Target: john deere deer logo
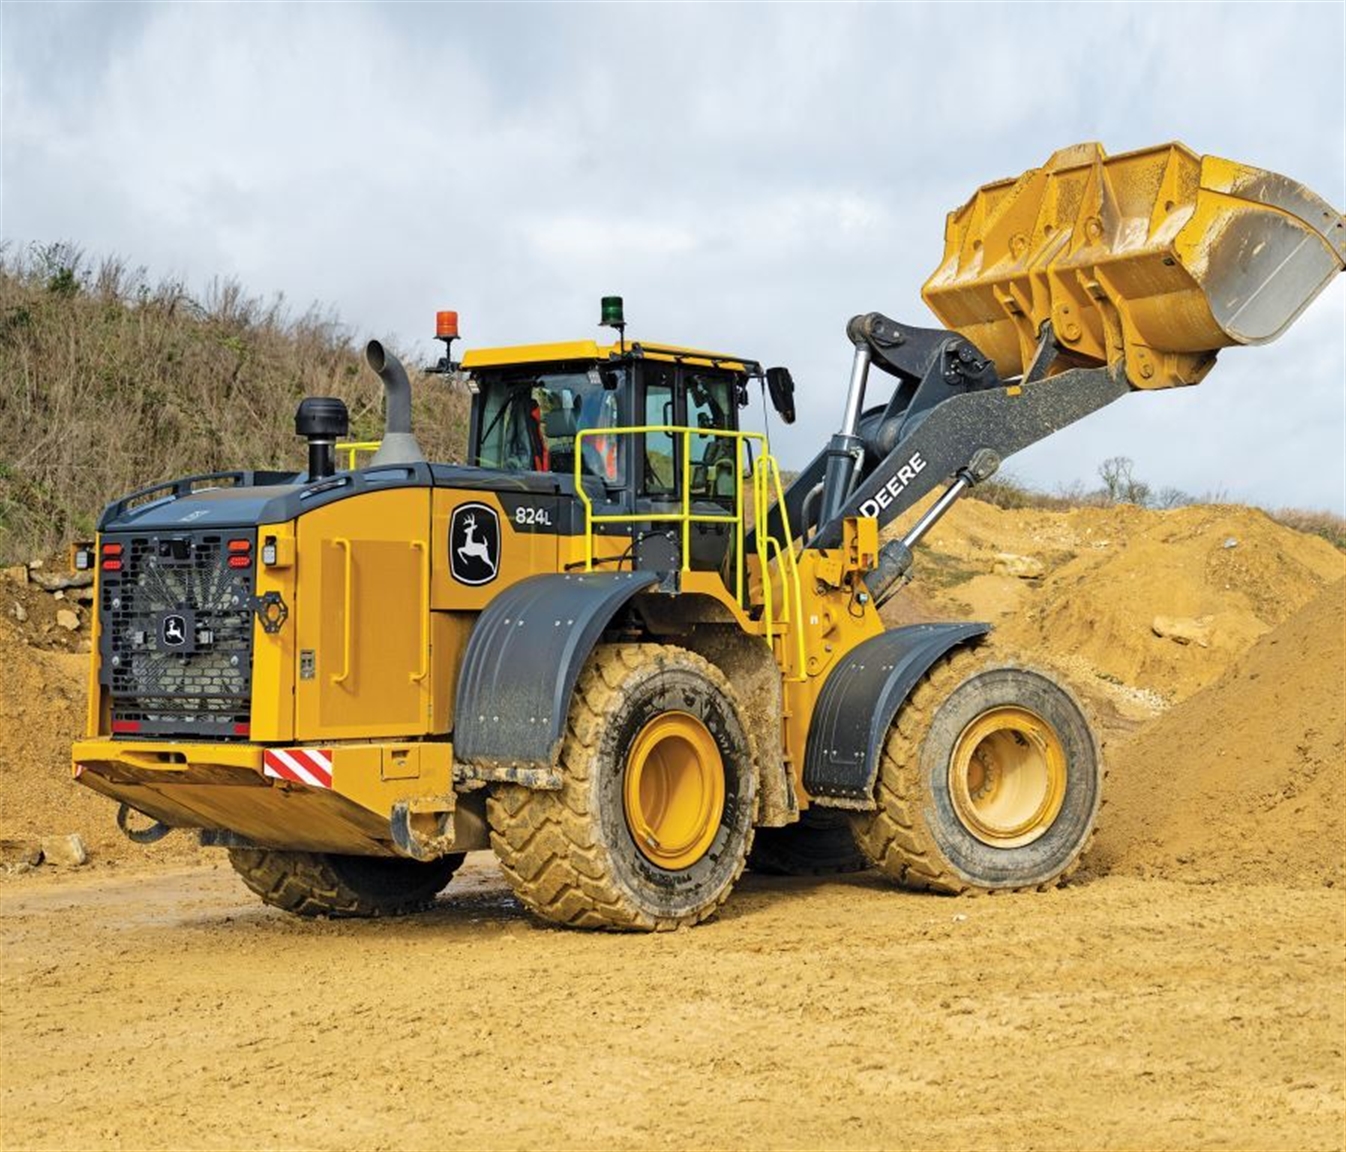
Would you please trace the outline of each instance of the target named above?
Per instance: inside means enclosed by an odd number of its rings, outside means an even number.
[[[181,609],[165,613],[157,617],[156,629],[159,650],[182,656],[191,655],[196,649],[195,615],[189,610]]]
[[[451,518],[449,548],[451,573],[458,582],[469,585],[483,585],[495,579],[498,571],[500,544],[499,520],[496,511],[489,506],[479,503],[458,505]]]
[[[185,620],[181,615],[168,615],[163,618],[162,638],[165,645],[173,647],[181,647],[186,643]]]

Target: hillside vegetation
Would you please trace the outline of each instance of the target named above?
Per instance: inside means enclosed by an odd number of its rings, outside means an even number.
[[[350,408],[352,440],[377,439],[382,425],[382,387],[363,361],[362,344],[334,315],[313,310],[293,314],[282,299],[265,302],[231,281],[215,281],[198,299],[177,279],[150,280],[145,270],[113,258],[94,263],[68,244],[16,251],[0,246],[0,566],[42,556],[92,532],[99,512],[109,500],[161,480],[231,468],[303,468],[305,451],[293,432],[293,412],[303,395],[340,396]],[[1119,456],[1100,464],[1098,488],[1077,487],[1051,495],[1030,490],[1004,474],[972,491],[973,497],[1002,508],[1052,510],[1121,505],[1166,508],[1201,502],[1175,489],[1156,491],[1132,475],[1130,461]],[[461,460],[465,445],[468,404],[464,393],[433,377],[420,377],[408,363],[415,384],[415,430],[429,459]],[[1285,509],[1268,514],[1280,522],[1346,549],[1346,521],[1330,513]]]
[[[305,395],[340,396],[351,409],[353,439],[377,438],[382,422],[382,384],[363,362],[361,346],[335,317],[312,310],[294,315],[281,300],[263,302],[232,282],[216,282],[198,299],[178,280],[151,281],[145,272],[112,258],[95,264],[66,244],[17,252],[0,248],[0,564],[47,554],[69,541],[91,534],[99,511],[110,499],[159,480],[229,468],[302,468],[306,457],[292,425],[296,404]],[[421,382],[417,390],[415,428],[428,457],[460,460],[466,429],[467,398],[435,378]]]

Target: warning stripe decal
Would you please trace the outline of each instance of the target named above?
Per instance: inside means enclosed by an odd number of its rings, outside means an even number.
[[[332,786],[332,762],[330,749],[293,748],[289,749],[268,749],[264,751],[264,774],[270,777],[329,790]]]

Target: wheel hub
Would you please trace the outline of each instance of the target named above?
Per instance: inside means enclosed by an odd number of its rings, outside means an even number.
[[[698,718],[683,712],[667,712],[652,719],[639,731],[628,753],[623,784],[623,797],[627,826],[639,851],[652,863],[670,872],[690,867],[703,857],[713,843],[724,813],[725,785],[723,761],[713,736]]]
[[[966,727],[955,745],[949,766],[949,791],[956,816],[974,837],[995,848],[1015,848],[1031,843],[1045,834],[1060,813],[1066,792],[1067,764],[1062,742],[1052,727],[1034,713],[1016,706],[1006,706],[985,712]]]

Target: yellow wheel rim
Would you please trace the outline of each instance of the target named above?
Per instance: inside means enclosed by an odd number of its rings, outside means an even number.
[[[1022,708],[1007,705],[982,714],[966,727],[955,745],[949,768],[949,790],[956,815],[967,830],[980,841],[996,848],[1011,848],[1029,844],[1044,835],[1059,814],[1066,792],[1067,760],[1060,740],[1053,728],[1034,713]]]
[[[627,758],[623,790],[626,823],[640,852],[658,867],[671,871],[686,869],[701,859],[713,843],[723,815],[725,799],[725,779],[722,759],[714,738],[700,720],[684,712],[668,712],[651,719],[635,738]]]

